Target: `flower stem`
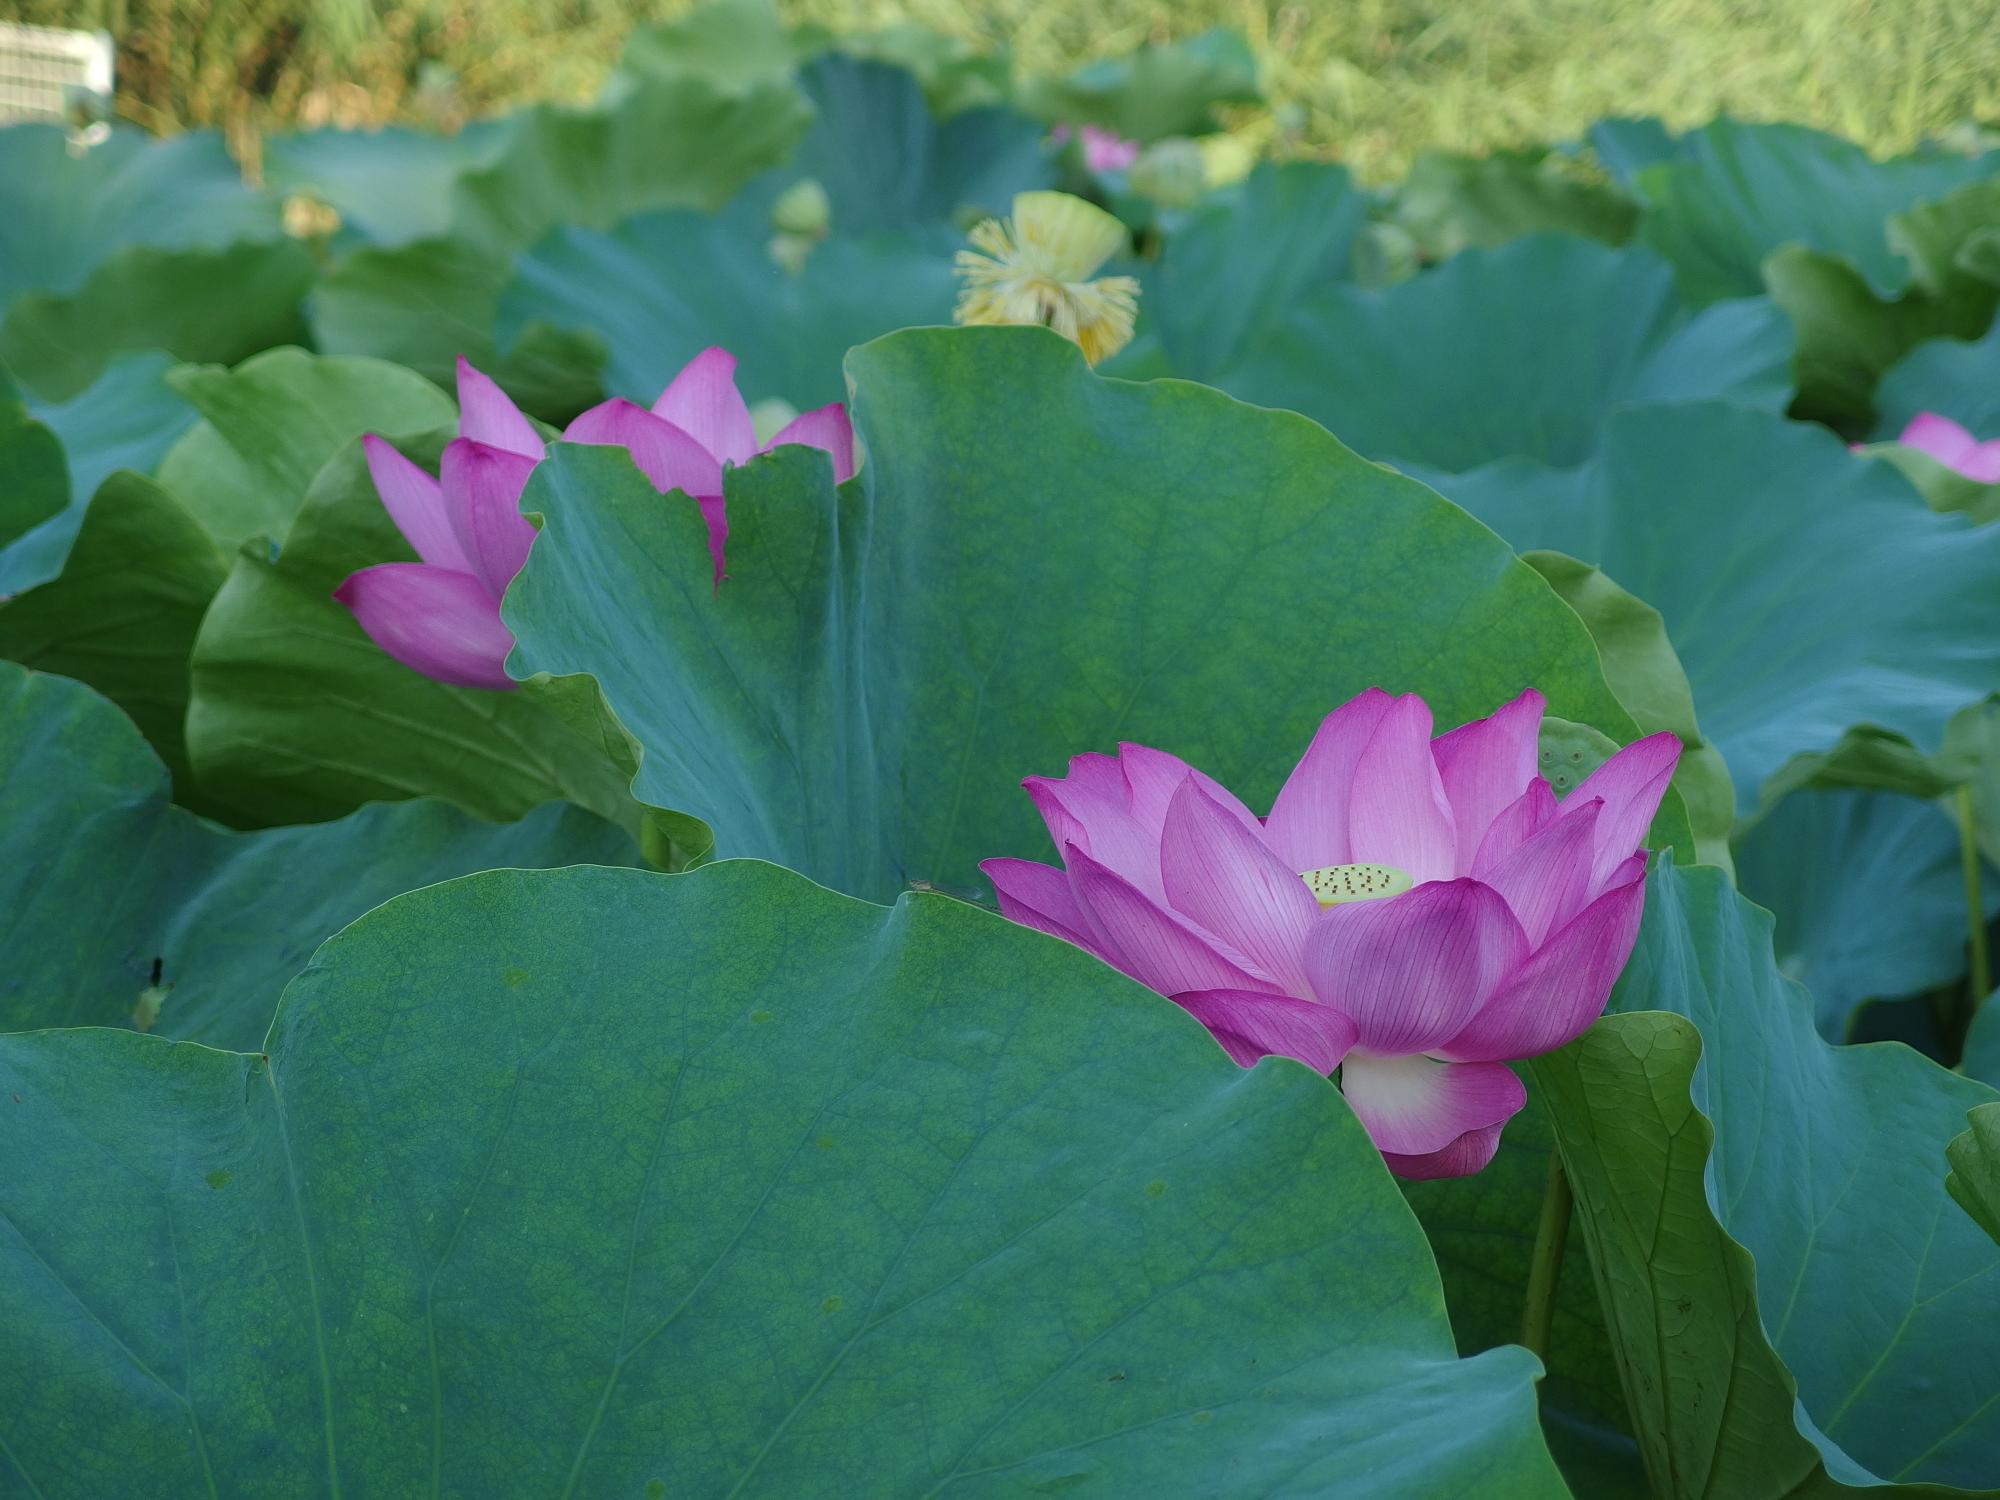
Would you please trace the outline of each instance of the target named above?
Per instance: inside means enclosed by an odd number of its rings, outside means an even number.
[[[1546,1364],[1558,1282],[1571,1214],[1573,1195],[1563,1167],[1559,1150],[1552,1149],[1539,1221],[1533,1247],[1524,1311],[1522,1344]]]
[[[1980,854],[1977,846],[1973,798],[1969,784],[1960,784],[1953,795],[1961,845],[1961,858],[1968,922],[1969,996],[1965,1014],[1968,1025],[1972,1015],[1985,1001],[1992,989],[1991,974],[1980,877]]]

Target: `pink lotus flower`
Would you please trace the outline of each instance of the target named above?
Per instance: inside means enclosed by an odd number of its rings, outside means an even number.
[[[1114,132],[1086,123],[1078,131],[1086,166],[1093,173],[1121,171],[1131,167],[1141,152],[1140,142],[1119,137]],[[1051,133],[1051,139],[1058,145],[1065,144],[1071,136],[1068,125],[1057,125]]]
[[[439,476],[434,479],[373,433],[362,439],[371,478],[388,514],[423,561],[366,567],[347,577],[334,593],[379,648],[412,670],[450,685],[498,690],[515,687],[503,668],[514,639],[500,620],[500,599],[527,557],[536,530],[518,511],[521,490],[545,452],[540,436],[499,387],[461,358],[458,363],[459,435],[443,451]]]
[[[1560,802],[1535,770],[1543,699],[1532,689],[1491,716],[1431,740],[1432,715],[1422,699],[1369,690],[1330,714],[1262,821],[1219,784],[1169,754],[1135,745],[1072,760],[1066,778],[1031,777],[1024,783],[1062,856],[1063,869],[1007,858],[983,862],[1004,916],[1077,945],[1180,1004],[1244,1067],[1275,1053],[1340,1076],[1342,1092],[1396,1174],[1415,1179],[1470,1175],[1491,1161],[1504,1123],[1525,1103],[1524,1089],[1506,1061],[1545,1053],[1581,1034],[1600,1013],[1637,937],[1646,861],[1640,845],[1679,759],[1679,740],[1661,733],[1622,749]]]
[[[758,447],[748,409],[734,382],[735,358],[720,348],[711,347],[695,357],[676,375],[649,410],[622,399],[608,400],[576,417],[563,434],[564,441],[625,447],[640,470],[664,493],[677,488],[697,500],[707,521],[716,582],[722,580],[727,526],[722,495],[722,470],[787,444],[815,447],[830,454],[836,483],[844,482],[856,473],[852,430],[842,404],[834,403],[798,416],[765,444]]]
[[[444,450],[438,478],[431,477],[374,434],[363,439],[371,477],[388,513],[423,561],[377,565],[351,574],[334,593],[378,647],[410,669],[447,684],[501,691],[515,687],[503,665],[514,643],[500,616],[501,599],[534,543],[535,529],[518,511],[522,489],[546,450],[535,428],[496,384],[459,359],[460,435]],[[830,454],[837,483],[855,473],[852,431],[839,403],[801,415],[761,448],[756,444],[748,409],[733,381],[734,358],[711,347],[682,369],[649,411],[622,400],[607,401],[577,417],[563,434],[564,441],[625,447],[638,468],[664,493],[677,488],[696,500],[707,523],[715,581],[722,579],[727,525],[722,492],[723,468],[789,443],[817,447]]]
[[[1983,483],[2000,483],[2000,438],[1979,443],[1967,430],[1943,416],[1925,412],[1912,419],[1898,436],[1901,444],[1925,453],[1961,476]]]

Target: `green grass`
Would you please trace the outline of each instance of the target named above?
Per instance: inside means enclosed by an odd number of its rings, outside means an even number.
[[[1240,112],[1231,127],[1257,145],[1342,159],[1373,180],[1396,174],[1426,145],[1466,150],[1567,138],[1605,114],[1656,114],[1685,125],[1716,115],[1805,121],[1893,151],[1965,119],[2000,114],[2000,34],[1991,0],[1321,0],[1306,5],[1220,0],[778,0],[786,18],[854,30],[913,20],[985,49],[1009,47],[1021,72],[1053,73],[1094,57],[1224,23],[1246,31],[1260,59],[1271,107]],[[584,98],[602,78],[630,25],[685,12],[684,0],[16,0],[21,20],[110,28],[121,44],[121,113],[156,128],[215,123],[241,135],[282,122],[361,124],[489,112],[532,98]]]

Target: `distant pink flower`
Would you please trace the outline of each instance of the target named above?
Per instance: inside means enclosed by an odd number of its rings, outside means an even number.
[[[565,441],[627,448],[638,468],[663,492],[678,489],[697,500],[707,521],[716,582],[723,578],[727,525],[722,494],[722,469],[788,444],[815,447],[830,454],[836,483],[844,482],[855,474],[853,431],[840,402],[802,413],[759,448],[748,409],[734,382],[735,358],[721,348],[711,346],[685,365],[648,410],[622,399],[610,399],[576,417],[562,435]]]
[[[1125,170],[1135,162],[1141,151],[1140,142],[1123,138],[1111,131],[1086,123],[1078,131],[1086,166],[1093,174]],[[1070,137],[1070,126],[1058,125],[1051,131],[1051,139],[1058,145],[1065,144]]]
[[[1979,443],[1967,430],[1943,416],[1925,412],[1911,419],[1898,438],[1902,445],[1921,451],[1962,476],[1983,483],[2000,483],[2000,438]]]
[[[502,595],[525,561],[536,531],[518,511],[522,489],[546,450],[534,427],[499,387],[460,358],[457,371],[461,434],[444,450],[438,478],[431,477],[374,434],[363,439],[370,475],[389,515],[423,561],[377,565],[351,574],[334,593],[381,650],[423,676],[452,685],[504,691],[516,686],[503,666],[514,641],[499,617]],[[722,495],[722,469],[788,443],[817,447],[830,454],[837,483],[854,474],[852,431],[838,403],[801,415],[761,448],[756,445],[747,407],[733,382],[734,359],[720,348],[710,348],[687,364],[648,411],[623,400],[609,400],[575,418],[563,435],[564,441],[627,447],[637,467],[664,493],[677,488],[696,500],[707,523],[715,580],[722,579],[727,524]]]
[[[1079,946],[1182,1005],[1244,1066],[1276,1053],[1332,1074],[1393,1171],[1413,1180],[1468,1175],[1491,1161],[1504,1123],[1524,1105],[1523,1087],[1505,1062],[1546,1053],[1582,1033],[1600,1013],[1637,937],[1646,861],[1640,845],[1679,759],[1679,740],[1664,733],[1627,745],[1561,801],[1535,771],[1543,698],[1531,690],[1493,714],[1433,740],[1425,702],[1370,690],[1330,714],[1262,821],[1219,784],[1167,753],[1127,744],[1115,756],[1079,755],[1064,778],[1031,777],[1024,783],[1062,856],[1063,869],[1007,858],[984,862],[1005,916]]]

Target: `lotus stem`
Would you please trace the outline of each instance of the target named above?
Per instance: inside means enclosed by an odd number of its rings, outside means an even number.
[[[1546,1365],[1557,1289],[1574,1198],[1564,1170],[1559,1149],[1552,1148],[1539,1221],[1534,1242],[1525,1299],[1522,1343]]]
[[[1968,1021],[1992,991],[1990,964],[1981,888],[1980,857],[1976,837],[1973,799],[1970,784],[1962,784],[1955,789],[1954,801],[1961,845],[1961,859],[1968,919],[1968,954],[1970,991],[1965,1015]]]

